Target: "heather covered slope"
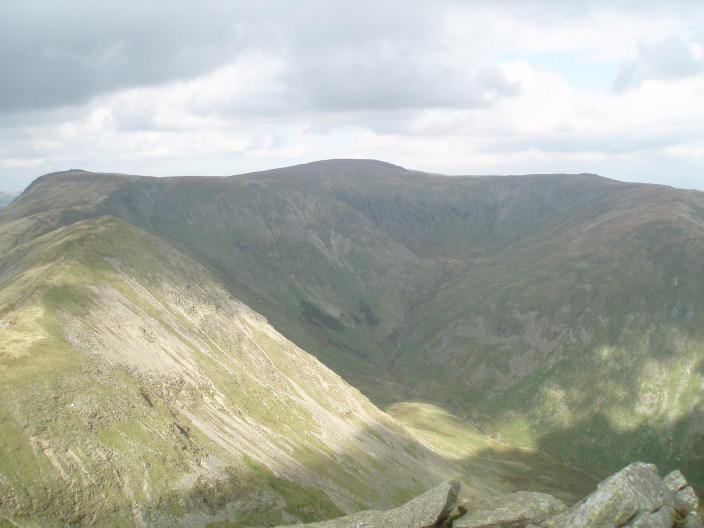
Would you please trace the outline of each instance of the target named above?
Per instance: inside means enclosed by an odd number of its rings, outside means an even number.
[[[629,209],[617,209],[556,235],[536,238],[509,251],[476,260],[470,271],[444,285],[434,297],[416,309],[410,320],[405,347],[393,360],[408,385],[449,401],[513,442],[539,445],[568,460],[603,474],[625,459],[657,460],[663,469],[675,469],[679,463],[694,481],[702,482],[704,466],[704,336],[702,322],[704,275],[704,226],[700,213],[701,195],[654,188],[643,190]],[[418,375],[418,364],[430,369],[433,375]],[[463,387],[463,399],[457,398],[457,386]]]
[[[453,178],[414,172],[380,162],[336,160],[229,178],[152,178],[68,173],[44,176],[0,216],[22,232],[27,212],[65,222],[100,214],[113,214],[170,241],[217,276],[231,293],[267,317],[275,328],[326,363],[383,406],[414,399],[437,404],[478,422],[485,430],[518,445],[538,445],[605,476],[638,457],[658,463],[663,470],[679,467],[692,482],[704,482],[703,376],[704,259],[704,199],[701,193],[648,185],[624,184],[589,175]],[[42,196],[59,196],[61,211],[50,209]]]
[[[232,297],[204,268],[140,229],[113,218],[105,217],[73,223],[16,246],[0,259],[0,518],[22,526],[109,525],[198,526],[229,521],[251,526],[327,518],[363,508],[394,506],[461,470],[431,452],[343,380],[276,332],[263,318]]]

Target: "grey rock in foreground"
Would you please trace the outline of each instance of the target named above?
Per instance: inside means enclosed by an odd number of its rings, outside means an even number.
[[[674,520],[674,512],[670,509],[666,508],[662,508],[653,512],[641,512],[628,522],[621,527],[623,528],[672,528]]]
[[[569,509],[559,500],[547,494],[523,491],[496,498],[490,503],[475,507],[453,522],[453,528],[675,528],[704,528],[699,512],[700,502],[693,489],[679,471],[672,472],[663,479],[659,477],[654,466],[637,461],[601,482],[596,491]],[[384,511],[369,510],[332,520],[296,526],[322,528],[431,528],[440,526],[455,508],[460,485],[457,481],[448,481],[395,509]]]
[[[520,492],[496,499],[492,505],[479,507],[453,522],[453,528],[670,528],[674,526],[688,528],[703,528],[699,512],[699,499],[680,471],[674,471],[662,479],[657,475],[654,466],[639,462],[630,465],[600,483],[596,491],[568,510],[551,496],[537,493]]]
[[[672,493],[675,493],[687,486],[687,482],[685,478],[679,470],[675,470],[668,474],[663,480],[664,483]]]
[[[453,528],[521,528],[531,524],[537,524],[566,509],[565,505],[558,499],[550,495],[542,493],[525,491],[520,491],[503,497],[497,498],[495,503],[490,506],[477,508],[453,522]]]
[[[630,526],[663,526],[661,519],[667,517],[670,524],[665,525],[669,528],[675,515],[675,501],[672,493],[655,471],[654,466],[639,462],[630,465],[600,483],[596,491],[581,502],[566,511],[551,518],[541,525],[547,528],[574,528],[583,527],[604,528],[621,527],[630,522],[637,523]]]
[[[699,499],[691,486],[687,484],[686,480],[679,470],[675,470],[669,474],[664,478],[664,482],[668,488],[674,495],[676,508],[678,512],[686,514],[698,509],[700,504]]]
[[[345,517],[303,525],[292,525],[298,528],[308,527],[327,528],[432,528],[440,525],[449,515],[455,507],[460,487],[459,481],[449,480],[404,504],[394,509],[383,511],[370,510],[356,513]]]
[[[682,525],[683,528],[704,528],[704,524],[700,516],[697,512],[693,512],[686,515],[684,519],[684,523]]]

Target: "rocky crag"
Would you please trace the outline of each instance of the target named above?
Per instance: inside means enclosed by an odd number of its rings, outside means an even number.
[[[304,525],[317,528],[374,528],[379,527],[416,528],[446,527],[459,528],[633,528],[637,527],[660,528],[703,528],[699,499],[678,469],[672,472],[663,479],[658,476],[655,466],[637,461],[601,482],[594,492],[570,508],[556,498],[543,493],[522,491],[493,499],[482,504],[456,504],[461,485],[456,481],[448,481],[395,509],[382,512],[371,510],[336,519]]]

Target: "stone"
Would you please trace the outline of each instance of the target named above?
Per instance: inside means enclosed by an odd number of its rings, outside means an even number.
[[[654,466],[640,462],[635,462],[600,483],[596,491],[571,508],[549,519],[540,525],[546,528],[613,528],[622,526],[642,513],[651,513],[663,509],[658,517],[668,515],[671,524],[675,514],[675,501],[672,493],[655,471]]]
[[[685,478],[679,470],[674,470],[667,475],[663,480],[663,481],[668,488],[673,494],[685,487],[688,484]]]
[[[701,517],[698,512],[692,512],[686,516],[683,528],[704,528],[704,524]]]
[[[413,528],[431,528],[439,525],[448,517],[455,507],[461,484],[455,480],[450,480],[399,507],[385,512],[386,523],[379,526],[389,526]]]
[[[453,528],[522,528],[529,524],[537,524],[567,508],[559,499],[549,495],[536,492],[520,491],[512,494],[497,498],[493,504],[476,508],[453,522]]]
[[[345,517],[303,525],[291,525],[291,527],[332,528],[433,528],[440,525],[449,515],[455,507],[460,487],[459,481],[451,480],[443,483],[399,507],[385,511],[368,510],[356,513]]]
[[[307,524],[301,524],[293,525],[285,528],[294,528],[294,526],[298,528],[306,527],[325,528],[367,528],[376,527],[379,519],[385,512],[374,510],[365,510],[347,516],[329,520]]]
[[[662,480],[653,465],[636,462],[601,482],[596,491],[568,510],[561,501],[547,494],[523,491],[495,498],[477,505],[466,501],[457,506],[463,516],[454,520],[452,528],[673,528],[676,521],[679,528],[704,528],[699,511],[699,499],[680,472],[675,470]],[[456,506],[460,486],[457,481],[448,481],[398,507],[387,511],[367,510],[336,519],[309,524],[289,526],[302,528],[437,528],[445,521]]]
[[[675,507],[678,512],[685,514],[698,509],[700,504],[699,499],[691,486],[687,486],[674,493]]]
[[[674,516],[672,510],[665,507],[653,512],[641,512],[622,527],[624,528],[672,528]]]

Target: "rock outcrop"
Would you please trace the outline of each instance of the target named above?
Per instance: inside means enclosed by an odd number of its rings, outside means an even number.
[[[367,510],[336,519],[303,525],[295,525],[299,527],[303,526],[319,528],[432,528],[441,525],[455,508],[460,486],[459,481],[451,480],[443,483],[399,507],[385,511]]]
[[[659,478],[654,465],[638,462],[630,465],[601,482],[593,493],[569,509],[530,519],[526,513],[520,519],[509,506],[518,494],[508,496],[491,509],[481,512],[470,512],[453,523],[454,528],[486,528],[490,527],[519,528],[537,527],[544,528],[633,528],[637,527],[660,528],[671,528],[675,526],[687,526],[691,528],[702,526],[698,511],[699,502],[694,492],[679,471],[672,472],[665,479]],[[541,503],[546,499],[536,497],[535,502],[521,501],[520,508],[525,512],[542,513]]]
[[[674,495],[657,474],[654,466],[642,463],[634,463],[600,483],[596,491],[568,510],[550,519],[543,525],[548,528],[583,527],[660,526],[669,528],[675,515],[675,502]]]
[[[452,528],[703,528],[699,499],[680,471],[673,471],[663,479],[658,476],[655,466],[637,461],[601,482],[593,493],[569,509],[558,499],[544,493],[521,491],[494,499],[481,506],[473,506],[469,512],[460,507],[460,516],[452,520]],[[332,520],[296,526],[322,528],[430,528],[444,526],[449,527],[450,521],[445,522],[455,508],[460,485],[457,481],[448,481],[397,508],[386,511],[369,510]]]
[[[499,504],[474,509],[453,523],[453,528],[516,528],[539,523],[566,509],[565,505],[558,499],[550,495],[542,493],[525,491],[520,491],[499,499]]]

